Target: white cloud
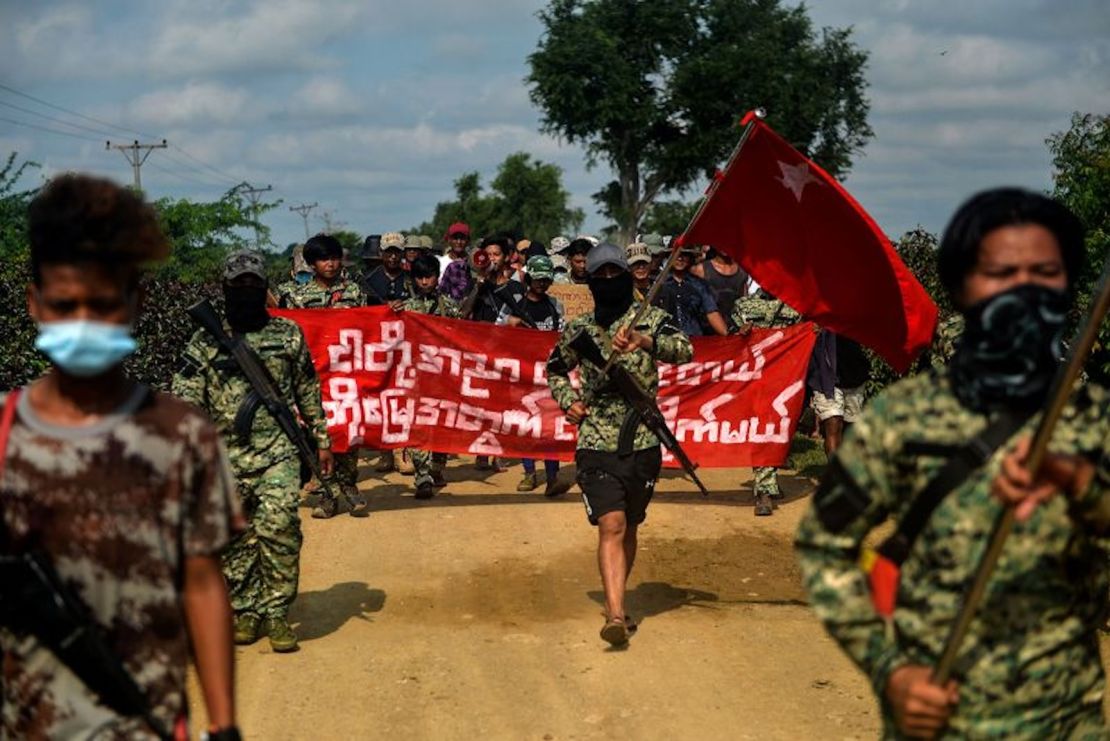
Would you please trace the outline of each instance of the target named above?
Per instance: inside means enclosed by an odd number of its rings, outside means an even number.
[[[351,33],[365,21],[366,9],[363,4],[341,0],[255,0],[244,12],[232,15],[226,12],[226,4],[183,0],[167,13],[149,49],[149,66],[159,75],[190,75],[218,73],[287,70],[311,70],[334,65],[327,48],[328,42]]]
[[[129,120],[137,121],[140,126],[165,128],[169,127],[202,126],[211,124],[240,126],[258,118],[258,107],[245,90],[214,82],[190,82],[181,87],[158,90],[142,95],[129,105],[127,111]]]

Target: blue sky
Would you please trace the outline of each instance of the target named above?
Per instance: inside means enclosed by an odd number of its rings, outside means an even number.
[[[534,13],[543,4],[526,0],[355,2],[332,0],[162,0],[155,2],[69,2],[0,0],[0,42],[5,50],[0,84],[113,125],[92,124],[0,88],[0,133],[0,153],[15,151],[44,165],[37,177],[65,170],[89,170],[129,183],[131,170],[119,152],[104,150],[104,139],[126,142],[140,132],[169,140],[171,149],[152,153],[142,173],[147,195],[214,199],[238,181],[272,185],[285,204],[265,217],[279,245],[303,238],[302,221],[287,206],[318,201],[309,228],[320,231],[326,211],[332,223],[362,234],[403,229],[429,218],[436,202],[452,197],[452,180],[471,169],[489,179],[506,154],[523,150],[562,167],[574,204],[586,210],[589,230],[604,225],[589,196],[612,177],[604,166],[587,172],[581,150],[541,134],[522,79],[541,30]],[[980,188],[1004,183],[1049,188],[1052,167],[1043,139],[1067,126],[1071,111],[1110,113],[1110,6],[1103,0],[974,0],[821,0],[808,6],[817,26],[854,26],[857,43],[869,51],[873,139],[847,179],[847,187],[889,233],[896,235],[918,224],[937,231],[961,199]],[[70,137],[10,123],[16,121],[69,132]]]

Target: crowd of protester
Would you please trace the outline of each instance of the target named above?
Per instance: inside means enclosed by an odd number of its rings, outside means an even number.
[[[555,331],[563,329],[567,319],[562,303],[548,292],[553,285],[586,285],[586,256],[600,241],[592,235],[557,236],[548,243],[505,232],[476,237],[466,222],[456,222],[447,229],[439,245],[429,236],[391,232],[367,236],[360,251],[351,253],[329,234],[318,234],[294,250],[290,280],[271,291],[271,305],[293,308],[389,305],[394,311],[414,310],[447,317]],[[768,318],[782,319],[784,307],[765,292],[761,294],[742,267],[727,254],[710,247],[682,247],[652,301],[669,314],[688,337],[745,333],[752,326],[771,326],[746,315],[759,310],[748,298],[770,301]],[[830,454],[859,405],[868,361],[856,344],[823,332],[809,374],[808,391]],[[447,454],[398,449],[383,452],[375,470],[413,475],[416,497],[429,498],[447,483],[443,473]],[[670,250],[670,237],[643,233],[625,247],[637,301],[643,301],[661,272]],[[541,475],[534,460],[524,459],[517,492],[533,492],[542,486],[545,495],[553,497],[567,492],[571,482],[560,480],[558,461],[546,460]],[[360,509],[366,501],[357,492],[354,466],[338,456],[339,484]],[[770,488],[754,486],[757,514],[771,514],[771,501],[782,496],[776,483]],[[479,455],[474,463],[477,471],[508,472],[506,460]],[[788,312],[790,324],[798,315]]]

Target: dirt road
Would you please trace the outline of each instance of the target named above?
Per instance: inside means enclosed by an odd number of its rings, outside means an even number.
[[[321,523],[305,516],[301,592],[292,613],[303,647],[294,655],[274,655],[265,639],[238,651],[238,695],[242,728],[247,737],[276,739],[403,738],[572,739],[576,738],[723,739],[875,738],[879,720],[865,680],[840,653],[805,606],[789,541],[813,485],[807,479],[783,477],[788,501],[772,518],[753,517],[747,469],[705,471],[713,497],[705,501],[678,475],[666,472],[641,534],[641,550],[627,603],[642,625],[627,651],[608,650],[598,636],[602,621],[594,552],[597,540],[575,491],[556,502],[514,492],[520,469],[497,475],[479,473],[465,457],[448,466],[449,488],[430,502],[416,502],[406,488],[412,478],[376,474],[364,466],[361,486],[373,494],[374,514],[363,521],[344,516]],[[202,708],[194,686],[192,704],[200,716]]]

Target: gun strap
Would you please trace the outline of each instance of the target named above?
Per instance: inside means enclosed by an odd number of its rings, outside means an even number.
[[[6,455],[8,442],[13,425],[18,402],[22,389],[17,387],[8,394],[0,421],[0,483],[2,480],[6,463]]]
[[[880,554],[899,565],[906,560],[915,541],[927,523],[931,515],[944,498],[988,462],[998,448],[1020,429],[1033,414],[1029,411],[1013,411],[1007,410],[1002,412],[979,434],[963,445],[955,448],[952,456],[915,499],[906,514],[898,524],[896,531],[876,549]]]

